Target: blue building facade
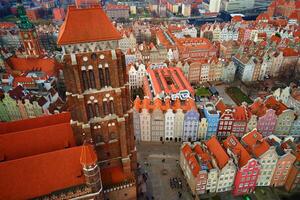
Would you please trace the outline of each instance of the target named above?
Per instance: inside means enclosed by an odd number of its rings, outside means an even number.
[[[187,111],[184,117],[183,138],[182,136],[183,140],[184,141],[196,141],[198,136],[199,117],[199,113],[195,110],[191,109],[193,110]]]
[[[213,104],[209,102],[210,103],[206,103],[203,109],[204,115],[206,119],[207,117],[208,126],[207,130],[206,139],[209,139],[212,135],[216,135],[217,130],[220,116],[220,113],[218,112]]]

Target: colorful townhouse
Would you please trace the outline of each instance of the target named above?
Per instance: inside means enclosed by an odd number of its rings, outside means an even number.
[[[175,139],[173,140],[176,142],[178,141],[182,141],[183,126],[184,122],[184,115],[185,117],[183,110],[179,108],[180,109],[176,109],[175,117],[174,122],[174,135]]]
[[[241,138],[241,142],[247,150],[253,157],[257,159],[260,165],[260,171],[256,184],[258,186],[270,186],[271,182],[276,166],[278,158],[276,151],[274,146],[270,146],[266,139],[263,138],[262,134],[261,134],[255,129],[245,135]]]
[[[163,141],[165,137],[165,117],[163,112],[161,109],[161,100],[157,98],[157,99],[154,100],[153,111],[151,114],[151,140],[154,141]]]
[[[172,141],[174,137],[175,125],[175,114],[171,108],[170,107],[170,99],[166,99],[165,102],[165,107],[166,111],[165,116],[165,140],[169,140]]]
[[[198,139],[203,140],[206,138],[207,131],[208,125],[207,119],[204,116],[203,110],[201,109],[199,110],[200,118],[198,130]]]
[[[183,141],[193,141],[197,140],[198,134],[199,116],[199,115],[198,111],[194,108],[193,108],[186,113],[184,118]]]
[[[218,129],[218,125],[220,116],[220,113],[218,112],[213,104],[214,103],[208,102],[204,105],[203,109],[204,115],[207,119],[208,125],[207,130],[206,139],[209,139],[211,136],[216,134]]]
[[[291,149],[285,148],[280,144],[284,143],[279,138],[274,135],[270,135],[269,137],[268,135],[267,141],[270,145],[274,146],[278,157],[278,159],[271,182],[271,186],[275,187],[279,187],[284,186],[287,180],[287,178],[292,167],[296,159],[296,157],[292,154]]]
[[[141,104],[142,108],[141,110],[142,110],[139,116],[140,122],[141,141],[151,141],[151,115],[149,111],[150,105],[150,101],[148,97],[144,97],[144,98]],[[135,121],[134,124],[136,123]]]
[[[216,168],[218,172],[218,178],[216,192],[223,192],[232,190],[233,185],[235,178],[236,171],[236,167],[234,163],[232,158],[230,158],[215,136],[212,136],[209,140],[205,141],[205,145],[209,152],[213,161],[213,163],[216,163]]]
[[[192,149],[192,148],[189,143],[183,143],[181,147],[180,154],[180,166],[184,174],[188,184],[191,190],[193,195],[204,194],[206,191],[206,187],[207,179],[208,175],[207,170],[211,166],[207,165],[204,165],[200,166],[196,158],[196,156]]]
[[[223,139],[227,137],[232,133],[232,129],[234,121],[232,110],[227,107],[224,103],[222,99],[219,99],[215,106],[218,111],[220,111],[220,117],[218,126],[217,133],[218,138]]]
[[[277,118],[275,110],[271,109],[268,109],[262,100],[263,99],[257,98],[252,105],[249,106],[249,110],[250,110],[252,114],[256,115],[258,117],[257,122],[257,129],[263,136],[267,136],[273,134],[275,129]]]
[[[230,135],[223,143],[225,148],[227,149],[227,153],[233,158],[234,162],[237,167],[237,170],[234,182],[234,186],[232,191],[234,196],[237,196],[253,192],[255,189],[260,169],[260,166],[257,160],[250,155],[247,151],[241,144],[234,135]]]
[[[247,129],[247,127],[250,114],[251,115],[249,111],[247,109],[245,105],[240,105],[242,106],[237,106],[233,108],[233,116],[234,120],[232,129],[232,133],[237,137],[240,138],[246,133]]]
[[[208,193],[212,193],[216,192],[218,177],[218,169],[217,171],[216,166],[213,162],[211,157],[208,153],[201,145],[201,143],[197,142],[194,146],[194,152],[196,153],[196,157],[199,162],[199,164],[203,169],[207,170],[208,176],[207,174],[206,191]]]
[[[176,141],[189,140],[194,141],[198,139],[199,114],[195,104],[194,100],[190,98],[183,102],[177,98],[172,101],[168,96],[162,100],[160,98],[156,98],[152,100],[146,95],[142,101],[138,96],[133,103],[133,115],[134,123],[133,121],[135,137],[137,141]]]
[[[295,162],[293,163],[289,173],[287,177],[287,179],[285,183],[285,188],[288,192],[293,191],[299,191],[300,189],[300,145],[295,143],[291,140],[287,140],[283,145],[284,148],[288,148],[292,149],[292,152],[293,154],[296,158]]]
[[[133,104],[133,125],[135,140],[137,141],[141,141],[141,126],[140,115],[140,111],[142,106],[141,103],[141,99],[137,96]]]
[[[284,136],[289,134],[293,123],[295,118],[295,112],[287,107],[285,104],[280,101],[276,100],[277,99],[273,96],[268,96],[265,101],[265,104],[267,108],[272,109],[276,111],[275,113],[277,116],[276,124],[275,128],[274,133],[279,136]]]

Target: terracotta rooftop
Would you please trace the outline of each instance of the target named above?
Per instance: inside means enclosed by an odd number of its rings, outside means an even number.
[[[205,142],[205,143],[208,149],[212,154],[215,158],[217,162],[218,167],[221,169],[228,163],[229,159],[229,157],[217,139],[215,135]]]
[[[279,101],[278,102],[274,96],[270,96],[268,97],[267,97],[264,103],[265,103],[265,104],[268,109],[272,109],[276,111],[276,115],[279,115],[285,110],[289,108],[283,103]]]
[[[20,120],[9,122],[0,122],[1,129],[0,130],[0,135],[3,134],[11,133],[16,132],[39,128],[63,123],[70,123],[71,117],[69,112],[65,112],[63,113],[58,114],[43,116],[39,117],[30,119]]]
[[[93,165],[97,163],[97,156],[95,152],[95,151],[92,146],[88,144],[84,144],[82,147],[82,149],[80,159],[80,163],[84,166],[89,166]]]
[[[264,103],[261,99],[256,99],[253,104],[249,106],[249,111],[250,109],[251,113],[259,117],[261,117],[265,115],[267,110],[267,108]]]
[[[60,30],[58,38],[58,44],[61,45],[71,44],[92,42],[112,40],[118,40],[122,38],[120,34],[113,25],[103,10],[100,6],[95,6],[90,8],[80,9],[82,8],[77,9],[75,6],[70,6],[67,13],[66,18]]]
[[[59,190],[79,185],[84,184],[85,180],[82,171],[82,167],[79,161],[82,147],[79,146],[51,152],[23,158],[15,160],[3,162],[0,162],[0,192],[1,190],[0,198],[8,200],[19,199],[30,199],[46,195]]]
[[[242,106],[238,106],[234,107],[234,109],[233,116],[236,121],[246,121],[248,118],[248,113],[246,107]]]
[[[241,140],[242,142],[242,143],[246,144],[246,149],[257,158],[258,158],[267,151],[269,150],[270,146],[266,140],[264,140],[262,134],[261,134],[255,129],[250,132],[244,135]]]
[[[0,157],[0,161],[7,161],[11,160],[39,154],[53,151],[71,147],[75,146],[75,141],[72,129],[69,122],[65,123],[50,125],[44,126],[39,128],[29,129],[17,132],[12,132],[5,134],[0,134],[0,144],[1,148]]]
[[[248,152],[247,151],[236,138],[234,135],[231,135],[225,139],[223,143],[225,148],[229,148],[238,158],[238,167],[241,168],[246,165],[251,158],[252,158]]]
[[[44,72],[46,75],[51,76],[56,76],[57,70],[57,65],[54,59],[50,58],[24,58],[16,57],[12,57],[8,59],[8,65],[14,70],[21,71],[21,72],[40,71]]]

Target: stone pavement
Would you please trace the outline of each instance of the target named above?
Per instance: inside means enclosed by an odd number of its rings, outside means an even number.
[[[175,200],[179,199],[187,200],[191,200],[193,199],[190,192],[188,187],[186,187],[186,182],[181,171],[179,164],[177,164],[177,160],[179,160],[179,155],[180,143],[166,143],[162,145],[161,143],[147,142],[149,143],[141,143],[137,144],[138,157],[138,161],[141,166],[141,171],[147,172],[148,176],[146,183],[147,190],[146,195],[140,196],[139,199],[147,199],[147,195],[149,200],[153,196],[155,200]],[[171,189],[169,182],[170,177],[180,177],[183,183],[183,189]],[[182,197],[180,198],[178,196],[178,191],[182,192]],[[167,172],[166,176],[161,172],[165,169]],[[161,161],[165,158],[165,162]]]

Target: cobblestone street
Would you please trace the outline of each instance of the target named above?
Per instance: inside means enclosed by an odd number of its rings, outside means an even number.
[[[177,164],[177,160],[179,160],[179,155],[180,143],[166,143],[163,145],[160,143],[153,143],[141,143],[137,144],[138,156],[138,161],[141,166],[141,171],[146,172],[148,176],[146,184],[147,191],[145,195],[139,197],[140,200],[145,199],[152,199],[152,195],[155,199],[162,200],[174,200],[179,199],[189,200],[193,199],[189,190],[186,186],[186,182],[180,168],[179,164]],[[183,185],[183,189],[172,189],[170,186],[169,179],[174,177],[178,177],[182,179]],[[178,192],[182,192],[182,197],[180,198],[178,196]],[[164,176],[162,172],[165,169],[167,173]],[[165,159],[164,164],[161,160]],[[149,166],[146,166],[148,162]]]

